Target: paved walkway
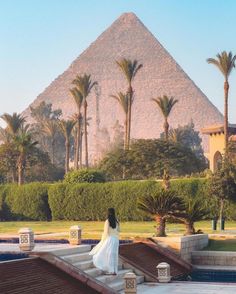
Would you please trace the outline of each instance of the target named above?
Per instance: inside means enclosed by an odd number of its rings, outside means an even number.
[[[236,284],[219,283],[215,283],[187,282],[171,282],[173,283],[165,284],[148,283],[143,284],[138,287],[138,294],[235,294],[236,292]]]
[[[51,237],[66,236],[70,235],[69,234],[68,230],[67,232],[51,233],[34,233],[34,237],[37,239],[43,238],[46,237],[46,238]],[[17,233],[13,234],[15,233],[10,234],[6,233],[2,233],[1,235],[0,233],[0,238],[18,238],[19,236],[19,234]]]
[[[36,243],[33,251],[42,252],[40,251],[48,252],[60,249],[66,249],[73,248],[76,246],[72,246],[68,244],[60,244],[40,243]],[[18,244],[0,243],[0,253],[7,252],[20,252],[20,249]]]

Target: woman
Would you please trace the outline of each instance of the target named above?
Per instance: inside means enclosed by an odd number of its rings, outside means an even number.
[[[118,259],[119,237],[119,223],[115,215],[115,208],[108,208],[108,217],[104,225],[104,230],[101,241],[95,246],[89,254],[93,256],[93,262],[95,266],[103,271],[107,274],[117,275],[118,270]]]

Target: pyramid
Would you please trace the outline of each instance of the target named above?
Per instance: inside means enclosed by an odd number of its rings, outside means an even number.
[[[158,138],[163,129],[163,117],[151,99],[163,95],[172,96],[179,100],[173,109],[169,119],[170,126],[174,128],[180,125],[186,125],[192,120],[197,130],[209,125],[219,124],[223,123],[223,116],[182,69],[168,52],[133,13],[124,13],[104,32],[72,63],[68,69],[54,80],[30,105],[34,107],[42,101],[52,104],[54,109],[62,108],[64,118],[71,116],[75,111],[76,107],[68,90],[73,87],[71,83],[77,74],[90,73],[92,80],[98,82],[97,88],[92,91],[88,98],[89,136],[89,162],[95,162],[100,158],[114,138],[115,124],[124,125],[124,114],[118,103],[110,95],[127,89],[126,80],[114,61],[124,58],[137,59],[144,66],[138,73],[133,83],[133,87],[135,91],[135,98],[132,109],[132,115],[131,138]],[[203,138],[203,147],[206,152],[208,147],[207,138]],[[30,121],[30,112],[28,107],[24,112]]]

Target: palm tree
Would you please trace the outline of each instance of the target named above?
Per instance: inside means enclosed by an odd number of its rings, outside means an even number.
[[[178,197],[174,191],[163,189],[152,195],[148,195],[143,198],[139,200],[138,205],[139,209],[147,213],[152,216],[156,220],[157,224],[157,236],[162,236],[160,237],[166,236],[165,229],[166,219],[172,217],[176,218],[177,216],[181,215],[181,213],[185,208],[183,200],[179,197]]]
[[[128,96],[128,121],[127,144],[127,149],[129,150],[130,141],[131,125],[131,109],[134,97],[134,92],[132,86],[132,82],[135,77],[137,73],[142,67],[143,66],[142,64],[138,64],[138,61],[137,60],[131,61],[133,60],[123,58],[119,61],[116,61],[116,63],[119,67],[127,80],[128,84],[128,88],[127,92]]]
[[[11,115],[7,113],[4,113],[1,117],[4,121],[6,124],[6,128],[1,128],[0,133],[0,140],[1,140],[6,143],[13,144],[16,136],[19,132],[23,126],[25,121],[25,117],[24,117],[20,114],[14,113]],[[12,176],[13,182],[16,182],[17,180],[17,173],[15,169],[13,168],[12,172]]]
[[[173,107],[178,101],[172,97],[169,98],[169,97],[165,95],[162,97],[153,98],[152,101],[154,101],[157,105],[164,117],[164,127],[165,139],[168,140],[168,133],[169,127],[168,118]]]
[[[65,172],[66,174],[69,170],[69,165],[70,147],[70,139],[72,131],[76,122],[72,120],[59,120],[59,122],[58,123],[63,135],[65,139],[65,147],[66,151],[65,162]]]
[[[9,133],[5,128],[0,127],[0,141],[4,142],[5,143],[10,143],[10,142],[12,138],[12,137]]]
[[[77,124],[77,129],[75,132],[75,149],[74,168],[77,169],[78,169],[79,154],[82,153],[82,149],[80,149],[81,143],[80,145],[81,135],[82,127],[81,129],[82,119],[81,109],[83,102],[83,96],[79,90],[75,87],[72,89],[70,89],[70,92],[74,99],[74,101],[77,107],[77,112],[73,117]],[[80,160],[80,166],[82,166],[82,162]],[[81,155],[80,158],[82,158]]]
[[[111,95],[111,97],[118,101],[118,102],[123,110],[125,115],[125,129],[124,146],[124,150],[128,149],[127,148],[128,142],[128,111],[129,99],[129,95],[121,92],[120,92],[116,94],[118,95]]]
[[[1,117],[7,125],[5,130],[12,136],[15,136],[20,129],[24,123],[25,121],[25,116],[24,118],[21,114],[13,113],[13,115],[7,114],[9,113],[4,113]]]
[[[18,185],[22,185],[24,182],[24,170],[26,162],[27,156],[38,143],[39,142],[33,141],[32,140],[32,135],[29,131],[27,125],[24,129],[23,127],[22,129],[16,136],[14,141],[15,141],[16,148],[19,153],[18,160],[17,159],[18,177]]]
[[[86,74],[85,74],[82,76],[77,75],[75,79],[74,79],[72,83],[76,86],[78,90],[81,94],[83,98],[84,114],[84,131],[85,151],[85,163],[87,169],[88,167],[88,142],[87,123],[87,98],[91,91],[94,86],[97,85],[97,82],[92,82],[91,80],[91,76]]]
[[[207,61],[209,64],[213,64],[214,65],[220,70],[223,75],[225,80],[224,83],[224,125],[225,143],[224,141],[225,147],[225,153],[227,156],[228,149],[227,151],[228,143],[228,102],[229,84],[228,80],[232,70],[235,66],[236,55],[233,56],[232,52],[226,53],[228,52],[224,51],[220,54],[216,54],[217,59],[212,58],[208,58]]]
[[[56,163],[55,162],[55,139],[58,128],[58,125],[56,120],[50,119],[48,119],[43,121],[43,125],[42,132],[50,138],[51,142],[51,156],[52,164]]]
[[[181,217],[180,218],[181,222],[185,223],[186,229],[186,235],[190,235],[195,234],[195,232],[194,223],[202,220],[209,215],[209,210],[205,203],[203,203],[202,199],[197,197],[196,198],[190,197],[184,197],[185,207],[185,211]]]

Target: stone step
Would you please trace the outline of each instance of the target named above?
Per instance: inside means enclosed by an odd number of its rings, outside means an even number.
[[[86,260],[77,262],[73,264],[74,266],[84,271],[85,270],[90,269],[88,268],[92,268],[94,267],[92,259],[90,260]]]
[[[93,268],[88,269],[84,271],[84,272],[93,277],[97,277],[102,275],[103,271],[97,268],[93,267]]]
[[[111,281],[113,282],[107,284],[109,287],[117,291],[121,291],[124,290],[124,278],[120,278],[122,279],[118,279],[114,281]],[[143,283],[144,281],[144,276],[138,276],[136,277],[137,285]]]
[[[80,262],[81,261],[87,261],[92,260],[92,256],[88,254],[90,253],[89,252],[85,252],[83,253],[68,255],[67,255],[63,257],[62,258],[68,262],[73,265],[76,263]]]
[[[96,277],[102,274],[102,270],[99,269],[94,266],[92,260],[91,261],[87,261],[79,262],[73,265],[76,267],[83,270],[84,271],[88,274],[94,277]],[[122,270],[123,269],[123,265],[121,264],[118,265],[118,270]]]
[[[116,280],[121,279],[123,278],[125,274],[129,272],[133,272],[132,269],[123,269],[118,271],[117,275],[102,275],[95,278],[103,283],[108,284]]]
[[[71,248],[59,249],[55,250],[54,249],[52,253],[57,256],[62,257],[69,255],[75,254],[79,253],[88,252],[91,250],[91,245],[77,245],[79,246],[74,246]]]

